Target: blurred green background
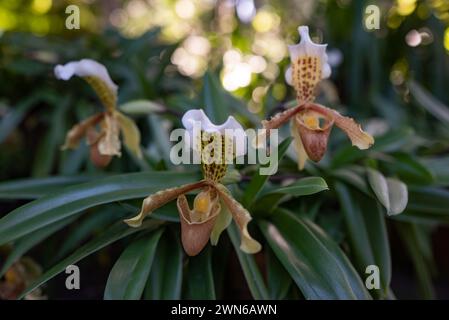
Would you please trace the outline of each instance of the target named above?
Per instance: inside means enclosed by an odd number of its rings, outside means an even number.
[[[272,1],[254,0],[91,0],[69,1],[47,0],[0,0],[0,181],[22,178],[41,178],[58,175],[97,174],[101,175],[142,170],[174,170],[166,160],[169,151],[166,134],[168,129],[179,124],[179,116],[188,109],[202,107],[207,93],[217,87],[231,114],[235,114],[247,127],[259,127],[261,120],[284,108],[294,97],[294,91],[285,83],[284,73],[289,63],[287,45],[298,42],[298,25],[309,25],[312,37],[316,42],[327,43],[332,76],[321,83],[318,101],[352,116],[378,139],[376,148],[365,154],[351,148],[343,135],[332,137],[329,153],[318,166],[309,164],[307,172],[331,180],[340,173],[356,172],[355,163],[378,169],[386,175],[398,177],[409,186],[409,209],[404,218],[387,224],[393,261],[392,288],[398,298],[449,298],[449,211],[449,89],[449,0],[386,0],[382,1],[330,0]],[[95,59],[106,65],[113,79],[119,86],[119,104],[136,99],[147,99],[165,107],[165,114],[135,115],[142,132],[146,163],[135,162],[127,153],[104,171],[94,168],[88,160],[88,150],[84,146],[73,152],[59,151],[68,128],[100,108],[90,88],[80,80],[58,81],[53,74],[54,65],[84,58]],[[98,273],[92,280],[93,285],[80,294],[86,298],[101,298],[104,283],[118,250],[101,251],[85,267]],[[347,235],[341,215],[325,214],[317,222],[346,250]],[[31,254],[43,267],[51,265],[51,253],[63,233],[55,236],[51,243],[33,250]],[[233,259],[230,267],[237,276],[223,297],[250,297],[248,289],[235,280],[244,277]],[[377,4],[381,13],[379,30],[367,30],[364,26],[366,5]],[[66,7],[73,4],[80,8],[80,30],[65,29]],[[322,212],[338,212],[337,196],[323,199],[319,195],[308,198],[311,204],[324,201]],[[1,201],[0,214],[4,215],[25,202],[16,200]],[[286,175],[295,171],[291,159],[279,173]],[[77,297],[53,286],[54,296]],[[9,185],[0,186],[6,200]]]

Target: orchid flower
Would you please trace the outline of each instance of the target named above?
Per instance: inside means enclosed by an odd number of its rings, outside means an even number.
[[[195,124],[200,130],[197,139],[187,139],[187,145],[192,149],[200,152],[204,179],[200,181],[161,191],[147,197],[143,202],[140,213],[136,216],[125,221],[131,228],[140,226],[144,218],[160,207],[171,201],[177,199],[177,204],[181,225],[181,238],[184,249],[189,256],[195,256],[205,247],[210,238],[212,245],[217,245],[221,233],[228,227],[233,218],[239,228],[241,236],[241,250],[247,253],[255,253],[261,250],[261,245],[249,235],[247,227],[251,219],[249,212],[238,202],[233,198],[229,190],[220,182],[226,173],[227,167],[224,154],[231,151],[234,157],[246,154],[246,149],[238,148],[234,151],[234,146],[224,142],[229,138],[228,133],[232,130],[233,135],[232,140],[242,141],[247,139],[242,127],[231,115],[223,125],[214,125],[201,109],[187,111],[182,118],[182,122],[186,130],[186,136],[193,138]],[[193,201],[193,208],[190,208],[185,194],[194,190],[200,190]],[[208,156],[213,157],[218,154],[223,155],[215,161],[209,161]]]
[[[139,158],[142,157],[140,146],[140,133],[134,121],[120,112],[116,110],[117,100],[117,86],[111,79],[106,68],[101,64],[93,60],[87,59],[81,59],[83,60],[70,62],[64,65],[57,65],[54,70],[56,78],[64,80],[68,80],[75,75],[81,77],[89,83],[100,99],[105,109],[104,112],[98,113],[75,125],[67,134],[65,142],[61,149],[73,149],[78,147],[80,141],[83,137],[87,137],[87,142],[90,147],[90,157],[94,164],[100,167],[106,167],[112,159],[112,156],[121,156],[121,145],[119,137],[120,131],[123,136],[125,145]],[[97,124],[101,130],[97,130]]]
[[[298,29],[301,39],[299,43],[288,47],[291,59],[291,65],[287,70],[285,75],[287,83],[294,87],[297,94],[297,106],[275,115],[269,120],[262,121],[263,126],[269,135],[269,130],[278,128],[290,120],[291,124],[291,133],[295,142],[295,146],[298,156],[298,166],[301,171],[304,167],[307,159],[317,162],[321,160],[327,148],[328,139],[332,128],[334,124],[346,133],[353,145],[361,149],[367,149],[375,143],[372,136],[362,130],[360,125],[351,118],[343,116],[336,111],[315,103],[315,91],[320,81],[330,76],[331,72],[326,51],[327,44],[314,44],[309,35],[309,30],[307,26],[300,26]],[[260,146],[266,138],[266,134],[258,137],[257,145]]]

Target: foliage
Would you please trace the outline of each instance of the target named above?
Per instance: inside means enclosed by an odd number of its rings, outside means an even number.
[[[174,166],[170,161],[169,129],[180,127],[180,117],[187,109],[203,107],[210,118],[219,123],[231,113],[248,127],[258,128],[260,120],[291,104],[293,92],[278,95],[286,59],[280,62],[281,70],[275,79],[253,78],[251,84],[230,94],[222,85],[222,66],[218,65],[196,80],[186,77],[173,68],[170,57],[182,42],[166,42],[160,28],[152,29],[136,38],[128,38],[113,29],[100,34],[88,33],[73,37],[37,37],[27,33],[7,32],[0,36],[0,167],[0,210],[0,254],[0,276],[27,254],[43,266],[43,272],[21,294],[21,298],[41,286],[50,293],[58,286],[54,279],[68,265],[81,261],[94,266],[101,264],[101,252],[109,256],[103,291],[95,296],[107,299],[215,299],[229,296],[229,280],[239,275],[229,273],[230,261],[237,260],[253,299],[390,299],[395,296],[393,254],[407,255],[415,268],[417,285],[424,298],[436,298],[432,278],[436,279],[437,266],[432,248],[432,232],[449,225],[449,132],[447,128],[449,95],[445,87],[449,80],[449,56],[442,46],[444,23],[431,15],[423,21],[414,14],[382,36],[364,31],[360,22],[364,0],[342,7],[329,0],[315,9],[320,21],[315,27],[325,25],[324,36],[332,48],[338,48],[345,59],[326,83],[318,100],[364,121],[375,135],[376,143],[370,150],[361,151],[353,148],[343,135],[333,134],[326,157],[318,164],[308,163],[304,172],[298,172],[295,155],[287,132],[282,132],[279,172],[270,177],[258,175],[258,165],[236,165],[240,177],[228,180],[233,196],[246,207],[253,217],[250,229],[264,249],[256,256],[240,252],[238,230],[232,224],[215,248],[210,245],[197,257],[186,257],[180,245],[179,219],[174,204],[160,208],[137,229],[130,228],[121,221],[138,213],[141,198],[159,190],[198,180],[200,166]],[[54,64],[88,56],[104,63],[119,86],[119,108],[136,120],[142,133],[143,161],[126,152],[106,169],[97,169],[90,162],[86,145],[72,152],[60,152],[65,134],[71,126],[92,113],[99,105],[89,88],[79,80],[61,84],[53,76]],[[409,48],[403,40],[409,29],[427,26],[434,34],[434,43],[418,48]],[[366,267],[373,264],[380,267],[380,290],[365,289]],[[242,23],[230,36],[235,46],[243,51],[248,47],[245,36],[250,28]],[[253,91],[260,86],[268,88],[257,109],[251,109]],[[289,17],[288,7],[272,5],[279,15]],[[396,239],[407,250],[393,252],[393,243]],[[399,72],[403,79],[400,83],[389,80]]]

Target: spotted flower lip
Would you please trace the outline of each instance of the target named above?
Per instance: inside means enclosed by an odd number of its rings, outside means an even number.
[[[108,165],[113,156],[121,156],[121,149],[120,134],[122,135],[126,146],[140,159],[142,156],[140,145],[140,133],[134,121],[120,112],[116,110],[117,92],[118,87],[111,79],[105,66],[91,59],[81,59],[83,60],[69,62],[64,65],[57,65],[54,70],[55,75],[58,79],[69,80],[72,76],[76,75],[87,81],[98,95],[106,110],[96,114],[77,124],[67,133],[65,142],[61,149],[75,149],[83,137],[87,137],[87,142],[90,148],[90,157],[93,163],[99,167],[104,167]],[[96,130],[98,126],[100,130]]]

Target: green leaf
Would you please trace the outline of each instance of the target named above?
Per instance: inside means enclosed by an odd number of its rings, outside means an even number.
[[[436,157],[421,159],[427,169],[430,170],[435,181],[435,184],[443,186],[449,186],[449,156],[445,156],[441,157]]]
[[[187,299],[196,300],[215,300],[216,298],[213,274],[212,267],[212,251],[210,246],[208,245],[200,254],[194,257],[190,257],[189,260],[187,280]]]
[[[285,299],[291,287],[293,280],[277,258],[272,250],[268,247],[269,248],[265,248],[266,252],[267,270],[268,285],[270,297],[270,299],[276,300],[280,300]]]
[[[112,268],[107,281],[104,296],[104,300],[137,300],[141,298],[153,261],[155,255],[158,242],[162,234],[163,230],[159,230],[145,236],[132,242],[123,252]]]
[[[165,232],[158,246],[155,258],[152,265],[150,275],[147,281],[145,291],[144,298],[150,300],[177,300],[181,298],[181,293],[183,270],[183,251],[178,234],[171,232]]]
[[[420,290],[423,296],[423,298],[433,300],[431,299],[435,299],[435,292],[432,281],[431,276],[431,271],[428,263],[425,259],[425,252],[423,252],[421,246],[420,246],[418,225],[411,223],[397,223],[396,226],[399,234],[411,258],[414,265],[416,276],[418,279]]]
[[[0,144],[4,142],[9,135],[19,124],[26,115],[26,114],[34,105],[40,98],[40,94],[33,94],[28,98],[22,101],[16,106],[10,110],[7,114],[3,116],[0,122]]]
[[[257,265],[255,260],[254,255],[247,254],[240,250],[240,235],[237,227],[234,222],[228,227],[228,233],[237,255],[250,291],[254,299],[259,300],[266,300],[270,298],[270,296],[267,289],[261,273]]]
[[[0,183],[0,199],[36,199],[48,194],[55,193],[65,187],[90,181],[101,178],[103,176],[88,176],[79,175],[75,176],[57,176],[45,178],[38,178],[22,179],[7,181]]]
[[[339,180],[348,184],[367,195],[371,196],[372,194],[370,188],[369,188],[365,178],[365,168],[360,166],[352,165],[354,166],[347,166],[347,167],[335,170],[330,170],[332,171],[328,173]]]
[[[217,124],[225,122],[227,120],[229,113],[229,109],[226,103],[224,93],[220,83],[217,77],[213,74],[207,71],[203,78],[202,103],[205,109],[206,113],[212,122],[216,122]]]
[[[155,211],[151,214],[151,217],[157,219],[165,221],[176,222],[180,221],[176,203],[176,201],[168,203]],[[120,206],[126,210],[130,214],[136,215],[141,209],[142,201],[132,201],[137,205],[126,203],[120,203]]]
[[[261,220],[259,225],[269,245],[302,292],[306,299],[371,299],[357,273],[337,244],[326,235],[323,230],[311,222],[282,209],[278,209],[272,217],[272,222]]]
[[[3,264],[0,273],[0,278],[4,275],[7,270],[24,254],[33,247],[44,240],[52,234],[61,229],[72,222],[73,222],[74,218],[67,218],[69,219],[62,220],[40,229],[28,235],[26,235],[19,239],[15,242],[12,250]]]
[[[64,97],[55,110],[52,112],[48,127],[43,138],[39,141],[36,153],[33,158],[32,175],[34,177],[44,177],[49,175],[52,169],[56,154],[60,152],[60,147],[63,142],[64,136],[67,130],[64,124],[64,119],[72,100],[70,97]]]
[[[261,191],[261,195],[253,206],[252,211],[255,216],[268,216],[273,213],[273,212],[281,202],[291,198],[292,196],[295,197],[309,195],[328,189],[326,182],[321,177],[309,177],[300,179],[288,186],[282,187],[276,187],[274,186],[268,187]]]
[[[415,98],[418,103],[437,119],[446,125],[449,124],[449,107],[445,106],[441,101],[437,100],[434,96],[415,81],[411,80],[408,83],[410,90],[411,95]]]
[[[419,161],[409,154],[403,153],[397,153],[393,154],[395,161],[387,161],[387,168],[395,172],[402,181],[408,184],[417,184],[424,185],[432,183],[434,180],[433,174],[422,164]]]
[[[272,194],[286,194],[294,196],[294,197],[310,195],[329,189],[324,179],[320,177],[306,177],[299,180],[287,186],[283,187],[274,188],[271,190],[264,192],[263,195]]]
[[[407,205],[408,201],[408,193],[407,186],[402,182],[396,179],[392,178],[385,178],[382,173],[376,170],[367,167],[367,172],[368,180],[377,198],[380,202],[386,209],[388,215],[396,215],[402,213],[405,209]]]
[[[253,202],[254,202],[265,183],[270,176],[268,175],[260,175],[259,170],[261,166],[259,166],[256,170],[251,179],[250,183],[245,190],[245,192],[242,198],[242,203],[245,207],[250,208]],[[288,136],[278,147],[278,164],[279,164],[291,144],[292,138]],[[268,165],[264,166],[268,168]]]
[[[386,178],[379,171],[369,168],[367,168],[367,175],[370,185],[379,201],[387,210],[388,213],[390,209],[390,203],[388,186]]]
[[[16,209],[1,219],[0,220],[0,245],[4,244],[52,223],[74,215],[79,214],[84,210],[102,204],[128,199],[143,197],[163,189],[176,186],[195,181],[198,175],[191,173],[163,172],[146,172],[144,173],[135,173],[119,175],[105,178],[95,181],[77,185],[66,188],[59,192],[36,200]]]
[[[58,263],[48,270],[26,288],[24,292],[22,292],[19,298],[22,298],[35,289],[54,277],[61,272],[65,270],[68,265],[74,264],[86,257],[116,241],[117,241],[130,235],[143,230],[153,230],[163,224],[163,221],[151,220],[147,220],[138,228],[132,228],[128,226],[123,222],[119,222],[105,231],[101,234],[82,246],[72,254]]]
[[[119,106],[119,109],[125,113],[132,115],[145,115],[157,112],[161,112],[165,110],[163,106],[156,102],[148,100],[134,100],[123,104]]]
[[[394,218],[396,219],[419,222],[442,222],[449,223],[449,191],[441,188],[429,187],[413,187],[409,187],[409,202],[407,206],[407,210],[402,214]]]
[[[405,209],[407,205],[408,201],[408,190],[406,185],[401,181],[397,179],[391,178],[387,178],[388,191],[390,202],[390,207],[386,214],[391,215],[396,215],[402,213]]]
[[[445,215],[449,214],[449,191],[441,188],[427,187],[410,187],[410,198],[409,205],[407,209],[410,210],[422,211],[424,213],[440,214]]]
[[[58,248],[58,250],[51,261],[56,262],[63,258],[80,246],[82,242],[97,231],[103,230],[110,225],[122,219],[124,216],[123,210],[119,210],[113,206],[107,205],[98,210],[95,210],[79,222],[71,226],[70,230],[68,230],[63,242]]]
[[[379,293],[377,289],[372,292],[380,297],[385,297],[388,293],[391,277],[391,262],[390,251],[387,232],[382,208],[367,197],[358,193],[356,198],[344,184],[337,182],[335,187],[341,206],[341,211],[344,216],[350,244],[356,267],[360,274],[364,275],[367,266],[372,265],[380,266],[380,278],[381,288]]]
[[[360,150],[352,146],[349,146],[339,149],[332,158],[332,163],[331,167],[335,168],[339,167],[356,162],[358,160],[365,158],[369,154],[373,152],[392,152],[397,151],[404,147],[408,145],[411,140],[414,136],[414,131],[410,128],[402,128],[397,130],[388,132],[384,135],[380,137],[375,137],[375,144],[368,150]]]

